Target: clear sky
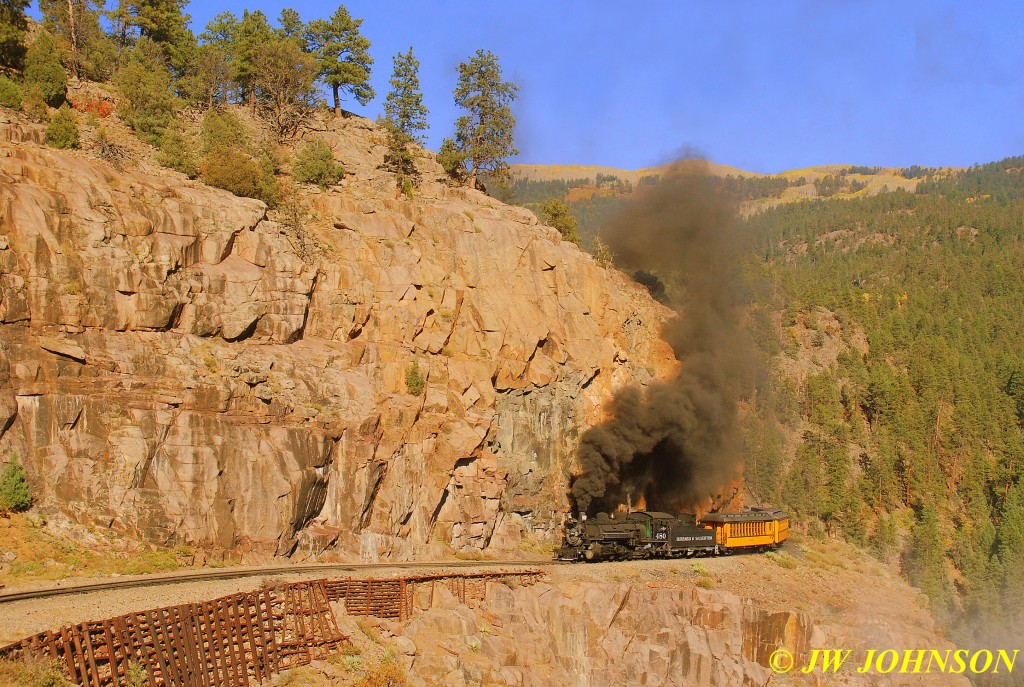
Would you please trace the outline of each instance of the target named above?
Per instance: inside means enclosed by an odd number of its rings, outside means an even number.
[[[666,162],[687,148],[716,161],[760,173],[831,163],[895,166],[964,166],[1024,153],[1024,2],[1012,0],[990,2],[906,1],[694,1],[630,2],[546,0],[462,0],[422,1],[353,0],[344,4],[355,17],[364,18],[363,33],[372,42],[374,99],[366,108],[350,100],[343,107],[372,118],[381,112],[395,53],[412,46],[421,63],[420,76],[431,125],[427,144],[435,151],[458,115],[451,96],[458,64],[482,47],[498,55],[505,74],[522,88],[516,108],[519,162],[597,164],[634,169]],[[221,0],[212,3],[194,2],[187,7],[196,34],[217,11],[260,8],[274,21],[283,6],[296,7],[304,20],[331,15],[337,1]]]

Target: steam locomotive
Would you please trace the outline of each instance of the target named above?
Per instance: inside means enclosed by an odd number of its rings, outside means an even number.
[[[615,514],[600,513],[590,520],[583,513],[578,520],[571,516],[566,520],[563,544],[556,555],[557,560],[576,561],[590,561],[658,558],[672,558],[728,554],[740,551],[761,551],[780,547],[788,537],[789,517],[784,511],[759,508],[749,508],[741,513],[712,513],[697,521],[696,515],[645,511]]]

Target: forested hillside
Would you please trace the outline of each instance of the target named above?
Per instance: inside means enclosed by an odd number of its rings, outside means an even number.
[[[882,170],[852,167],[808,181],[787,176],[719,180],[720,190],[741,204],[778,198],[793,186],[812,186],[817,198],[781,203],[762,211],[748,209],[739,231],[749,242],[750,326],[764,353],[775,361],[772,374],[753,392],[747,420],[747,490],[751,500],[783,506],[794,512],[799,527],[814,536],[841,536],[896,564],[928,597],[932,610],[966,642],[993,642],[1024,626],[1019,600],[1024,594],[1024,442],[1020,428],[1024,422],[1024,178],[1024,158],[1013,158],[959,172],[916,167],[884,172],[890,177],[919,181],[916,191],[864,192],[864,182]],[[536,209],[553,197],[567,200],[585,245],[635,189],[617,188],[615,179],[519,182],[503,196]],[[633,276],[655,293],[674,288],[671,276],[639,272]]]
[[[770,307],[782,314],[784,355],[797,355],[792,326],[819,307],[835,313],[846,337],[859,330],[868,338],[865,354],[849,345],[833,364],[798,381],[777,375],[773,403],[784,423],[804,430],[793,461],[778,453],[779,470],[760,470],[751,476],[756,491],[795,510],[803,521],[813,521],[884,554],[897,544],[899,530],[909,530],[903,551],[904,572],[930,597],[933,607],[966,634],[985,635],[1022,622],[1019,600],[1024,592],[1024,485],[1020,478],[1024,461],[1021,424],[1024,419],[1024,357],[1021,306],[1024,301],[1024,158],[1012,158],[921,184],[916,193],[897,192],[850,200],[797,203],[773,209],[746,220],[756,245],[756,273],[771,285]]]

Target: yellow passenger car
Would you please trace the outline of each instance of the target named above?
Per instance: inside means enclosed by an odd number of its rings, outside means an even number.
[[[727,553],[745,549],[767,550],[771,548],[779,548],[788,537],[789,517],[784,511],[758,508],[750,508],[740,513],[714,513],[704,516],[701,521],[702,525],[712,528],[715,532],[715,541],[721,551]]]

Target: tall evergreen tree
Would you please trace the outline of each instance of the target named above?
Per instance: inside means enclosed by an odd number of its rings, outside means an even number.
[[[191,53],[196,47],[196,38],[188,27],[190,16],[182,12],[188,0],[133,0],[130,4],[131,17],[129,21],[138,29],[139,36],[147,38],[160,47],[164,54],[169,65],[181,74],[184,70]]]
[[[25,47],[24,43],[27,24],[25,10],[29,4],[28,0],[0,0],[0,66],[17,69],[21,68],[25,53]]]
[[[235,80],[234,53],[235,39],[240,23],[236,16],[230,12],[223,12],[216,15],[206,26],[204,31],[199,37],[201,44],[194,61],[192,79],[193,88],[190,92],[193,98],[204,97],[211,106],[216,102],[225,103],[229,101],[231,87]]]
[[[394,58],[394,71],[390,81],[391,90],[386,97],[384,104],[385,117],[388,133],[388,152],[386,161],[393,170],[405,177],[415,177],[414,155],[412,149],[414,143],[423,144],[423,133],[429,126],[426,119],[429,110],[423,105],[423,98],[418,77],[419,62],[414,56],[411,46],[406,54],[399,53]]]
[[[43,16],[43,24],[47,31],[60,40],[63,56],[63,62],[72,76],[102,80],[109,77],[114,61],[114,47],[108,39],[99,22],[102,0],[40,0],[39,8]]]
[[[340,97],[341,92],[349,93],[362,105],[366,104],[376,95],[369,81],[373,61],[368,52],[371,42],[359,33],[362,19],[353,19],[344,6],[339,6],[329,20],[318,19],[309,23],[306,34],[308,45],[318,61],[320,78],[332,91],[335,114],[341,114]]]
[[[307,27],[302,21],[298,11],[292,8],[283,8],[278,21],[280,27],[276,32],[279,36],[297,41],[300,47],[304,50],[306,49],[306,43],[305,34]]]
[[[454,93],[455,103],[469,112],[456,121],[456,142],[469,164],[467,180],[471,186],[476,185],[478,173],[485,172],[500,183],[508,182],[509,170],[506,158],[519,153],[514,144],[515,119],[511,110],[511,103],[517,98],[518,88],[515,84],[503,80],[497,57],[488,51],[478,50],[475,56],[458,66],[458,81]]]
[[[270,41],[273,32],[265,14],[259,10],[251,12],[245,10],[241,21],[234,32],[231,47],[233,78],[238,87],[243,101],[247,100],[251,108],[255,111],[258,72],[261,52]]]

